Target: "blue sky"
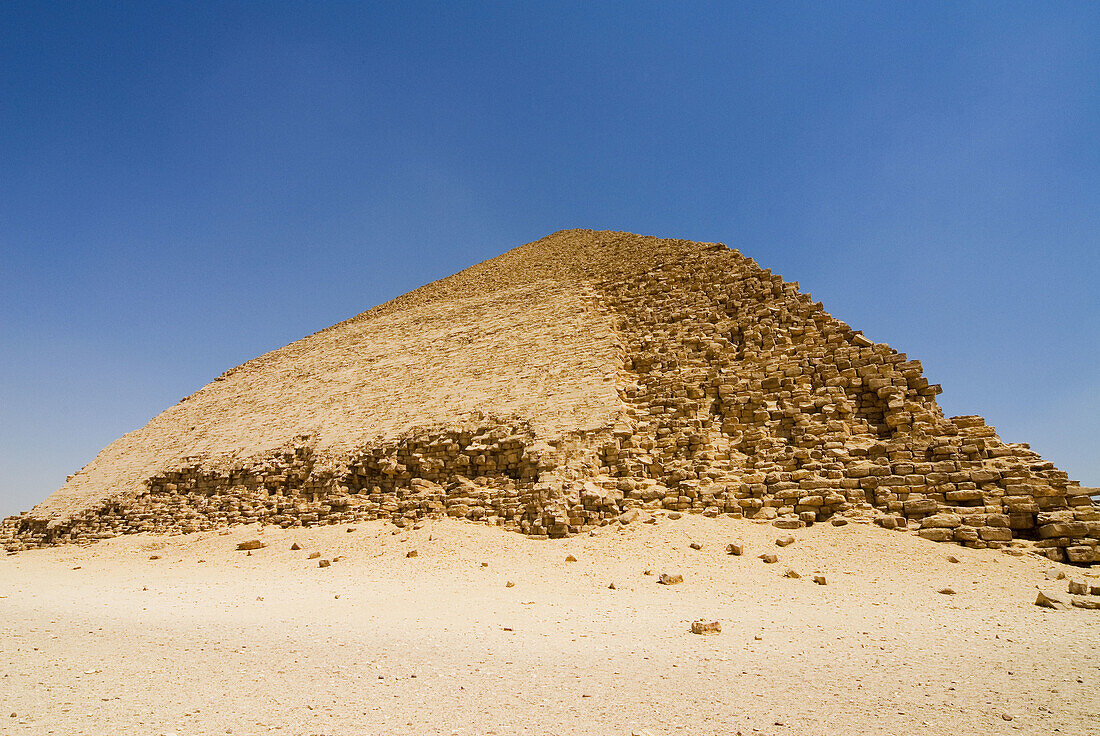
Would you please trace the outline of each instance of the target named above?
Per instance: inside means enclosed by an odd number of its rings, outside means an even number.
[[[1026,441],[1087,486],[1100,481],[1100,3],[556,3],[541,10],[528,3],[8,3],[0,14],[0,516],[42,500],[101,448],[231,367],[416,287],[561,228],[586,227],[726,242],[808,290],[836,316],[922,361],[948,415],[981,413],[1010,441]]]

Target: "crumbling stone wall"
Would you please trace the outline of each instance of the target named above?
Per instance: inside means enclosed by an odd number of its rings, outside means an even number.
[[[1100,513],[1083,488],[1022,444],[1007,444],[978,416],[946,418],[934,400],[941,388],[926,381],[921,364],[883,344],[875,344],[828,313],[807,294],[734,251],[716,247],[655,263],[653,271],[601,286],[616,313],[628,356],[621,395],[635,425],[602,449],[609,474],[628,500],[680,509],[814,523],[840,512],[874,508],[882,526],[905,528],[913,521],[922,537],[984,549],[1029,539],[1051,559],[1082,563],[1100,561]]]
[[[398,439],[362,447],[336,463],[318,463],[308,437],[249,466],[213,470],[200,458],[145,481],[145,492],[121,502],[109,502],[53,527],[24,515],[0,524],[0,543],[10,549],[61,542],[84,542],[132,532],[190,532],[249,522],[293,526],[387,518],[402,526],[423,516],[444,515],[495,524],[536,536],[563,536],[583,531],[639,507],[764,519],[789,527],[824,521],[837,514],[865,516],[888,528],[912,529],[927,539],[978,548],[1026,545],[1054,559],[1078,563],[1100,562],[1100,512],[1083,488],[1022,444],[1005,444],[980,416],[946,418],[934,399],[941,389],[926,380],[921,364],[836,320],[806,293],[737,252],[715,244],[645,240],[649,259],[632,261],[615,249],[637,244],[619,234],[585,233],[586,246],[616,265],[583,278],[591,309],[611,325],[621,365],[615,377],[622,414],[612,426],[541,438],[526,419],[485,416],[467,428],[441,427],[413,430]]]

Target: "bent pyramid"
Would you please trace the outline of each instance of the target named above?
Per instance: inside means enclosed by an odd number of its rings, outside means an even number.
[[[189,532],[249,521],[292,526],[384,517],[401,524],[434,513],[486,521],[534,535],[565,536],[641,507],[784,520],[793,527],[843,514],[873,518],[886,527],[919,526],[921,537],[976,547],[1029,546],[1057,561],[1100,562],[1100,513],[1083,488],[1022,444],[1004,443],[979,416],[945,418],[919,362],[848,327],[791,284],[725,245],[571,229],[527,244],[234,368],[107,448],[35,509],[3,522],[0,541],[10,549],[149,531]]]

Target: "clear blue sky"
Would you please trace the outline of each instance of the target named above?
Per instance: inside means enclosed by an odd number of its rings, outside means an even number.
[[[602,3],[587,1],[538,10],[529,3],[3,3],[0,11],[0,516],[42,500],[105,445],[235,365],[430,281],[561,228],[587,227],[727,242],[808,290],[836,316],[922,361],[947,414],[982,413],[1010,441],[1026,441],[1087,486],[1100,481],[1100,3]]]

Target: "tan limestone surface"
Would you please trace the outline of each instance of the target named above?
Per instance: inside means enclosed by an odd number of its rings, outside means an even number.
[[[205,469],[229,468],[245,464],[302,437],[320,459],[318,468],[346,457],[359,447],[381,443],[420,427],[476,425],[483,414],[529,419],[538,435],[551,437],[613,425],[620,410],[614,379],[617,357],[609,326],[596,312],[582,285],[541,280],[495,290],[456,291],[446,301],[406,300],[402,310],[382,309],[318,333],[242,365],[110,445],[54,495],[34,509],[34,515],[54,520],[107,498],[138,494],[145,480],[198,459]]]
[[[721,244],[569,229],[512,250],[238,367],[108,447],[31,512],[0,522],[0,545],[13,551],[48,544],[95,541],[138,532],[191,532],[253,522],[286,527],[386,518],[402,526],[432,516],[456,516],[548,538],[582,533],[639,508],[772,520],[791,530],[842,516],[873,519],[886,528],[909,528],[926,539],[978,548],[1029,547],[1057,562],[1100,563],[1100,511],[1081,485],[1022,443],[1004,442],[980,416],[946,417],[934,399],[942,389],[928,380],[919,361],[853,330],[792,283]]]
[[[129,534],[88,546],[64,545],[0,556],[0,660],[14,665],[0,670],[0,733],[16,736],[131,734],[400,734],[565,736],[619,734],[926,736],[1100,733],[1100,631],[1094,610],[1044,610],[1035,606],[1036,586],[1065,601],[1067,580],[1048,580],[1048,569],[1100,585],[1096,572],[999,551],[962,549],[859,523],[785,531],[747,520],[690,516],[648,524],[638,522],[559,540],[540,541],[496,528],[445,519],[398,531],[389,521],[295,529],[253,525],[181,536]],[[690,625],[699,618],[721,623],[721,634],[694,636]],[[269,545],[246,556],[235,545],[257,537]],[[662,572],[683,574],[684,583],[668,587],[655,582]],[[724,549],[733,540],[743,541],[745,555],[731,558]],[[777,552],[778,564],[763,564],[758,553]],[[788,533],[797,541],[780,549],[773,540]],[[334,562],[322,569],[312,552]]]

